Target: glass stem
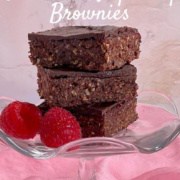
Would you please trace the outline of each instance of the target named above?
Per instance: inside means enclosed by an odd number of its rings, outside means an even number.
[[[93,159],[82,159],[84,158],[80,159],[79,164],[78,174],[79,178],[77,179],[82,180],[96,180],[96,169],[95,160]]]

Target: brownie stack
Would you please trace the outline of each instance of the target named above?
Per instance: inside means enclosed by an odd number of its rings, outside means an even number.
[[[72,27],[59,27],[47,31],[36,33],[32,33],[28,35],[30,47],[30,56],[31,62],[37,66],[38,72],[38,82],[39,90],[38,90],[40,97],[44,99],[43,109],[47,110],[52,107],[57,106],[63,107],[72,112],[79,122],[82,129],[83,137],[104,136],[111,136],[126,127],[137,119],[136,107],[137,87],[136,81],[137,71],[135,67],[129,64],[131,61],[138,58],[140,53],[139,46],[140,48],[141,36],[136,29],[128,27],[102,26],[100,27],[74,26]]]

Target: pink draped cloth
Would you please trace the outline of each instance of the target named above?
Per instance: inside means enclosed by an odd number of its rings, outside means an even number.
[[[98,180],[160,180],[180,180],[180,154],[179,156],[180,148],[180,140],[178,137],[174,142],[164,149],[156,153],[152,154],[139,154],[141,153],[122,155],[103,158],[97,158],[95,161],[96,172],[96,176]],[[76,180],[78,172],[79,159],[72,159],[57,157],[52,159],[46,160],[37,160],[30,158],[24,156],[9,148],[1,151],[0,154],[0,180],[55,180],[57,179]],[[171,117],[162,111],[157,110],[153,110],[153,114],[149,112],[153,109],[140,107],[139,111],[140,115],[149,114],[148,124],[157,121],[160,123]]]

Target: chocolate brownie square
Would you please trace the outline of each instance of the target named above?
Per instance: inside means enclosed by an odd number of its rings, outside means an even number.
[[[80,106],[68,108],[65,108],[68,110],[75,116],[81,127],[82,135],[84,138],[87,137],[107,136],[108,137],[112,136],[117,133],[121,130],[126,128],[137,119],[138,116],[136,112],[136,108],[137,100],[135,96],[134,98],[127,100],[122,100],[118,102],[100,103],[92,105]],[[51,106],[46,103],[44,103],[39,106],[43,113],[45,113]]]
[[[39,92],[41,98],[45,99],[51,106],[72,107],[86,104],[90,104],[108,102],[117,102],[123,99],[130,99],[136,96],[137,92],[136,75],[136,68],[132,65],[126,65],[121,68],[117,70],[101,72],[91,72],[73,71],[65,69],[50,69],[44,68],[40,66],[38,68],[38,84],[39,88],[38,92]]]
[[[52,68],[57,67],[68,67],[74,69],[92,71],[105,71],[110,70],[117,69],[139,57],[140,52],[140,48],[141,36],[137,29],[129,27],[103,26],[69,26],[67,27],[60,27],[45,31],[36,33],[32,33],[28,34],[29,43],[30,45],[30,58],[33,64],[40,65],[44,67]]]

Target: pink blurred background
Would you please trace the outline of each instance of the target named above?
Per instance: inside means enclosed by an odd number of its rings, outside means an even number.
[[[174,0],[172,8],[169,5],[169,0],[123,0],[121,9],[128,8],[129,18],[127,21],[83,21],[81,20],[68,22],[66,20],[59,25],[100,25],[109,24],[121,26],[126,25],[138,28],[142,35],[142,44],[141,49],[142,51],[140,59],[133,62],[138,67],[138,81],[140,90],[151,89],[160,91],[172,97],[180,111],[180,23],[179,19],[180,13],[180,1]],[[0,3],[0,80],[1,86],[0,91],[0,95],[9,96],[20,100],[29,101],[35,103],[39,101],[39,98],[37,93],[36,72],[36,68],[32,66],[28,58],[28,50],[29,50],[27,34],[30,32],[34,32],[48,29],[54,26],[48,22],[52,11],[51,3],[54,1],[42,0],[35,1],[33,0],[10,0],[12,1],[1,0]],[[117,8],[117,0],[103,0],[98,3],[94,0],[79,0],[75,1],[61,0],[67,8],[83,10],[84,9],[109,9],[110,4],[112,4],[114,8]]]

